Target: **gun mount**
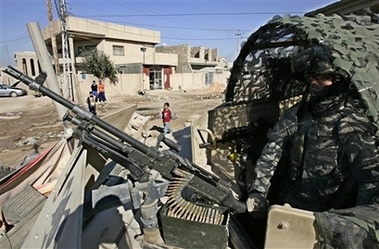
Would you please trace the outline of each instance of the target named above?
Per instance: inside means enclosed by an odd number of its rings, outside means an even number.
[[[215,175],[194,164],[187,159],[181,157],[173,152],[181,150],[178,145],[161,134],[156,147],[150,147],[135,139],[76,104],[69,101],[44,86],[43,83],[47,75],[43,72],[34,80],[16,69],[9,66],[4,72],[23,82],[31,89],[39,92],[66,107],[68,111],[62,119],[71,123],[75,128],[72,135],[68,140],[76,139],[79,143],[77,148],[82,147],[97,151],[100,155],[125,168],[128,173],[123,183],[124,193],[119,195],[119,199],[126,200],[127,205],[141,210],[141,220],[144,225],[145,238],[151,241],[156,241],[159,233],[157,215],[159,199],[167,194],[168,198],[166,203],[167,209],[167,217],[179,218],[217,225],[225,224],[228,219],[225,214],[226,210],[233,212],[242,213],[246,211],[245,203],[235,199],[229,184],[221,180]],[[90,219],[96,206],[96,212],[104,209],[108,204],[102,204],[101,199],[108,196],[118,189],[121,189],[119,185],[113,185],[105,192],[98,189],[93,189],[91,198],[84,202],[85,220]],[[171,149],[164,151],[158,150],[160,141],[164,143]],[[219,205],[225,209],[213,208],[213,204]],[[153,172],[157,172],[161,180],[157,180]],[[76,164],[71,164],[72,170],[75,171]],[[182,192],[187,191],[187,198]]]

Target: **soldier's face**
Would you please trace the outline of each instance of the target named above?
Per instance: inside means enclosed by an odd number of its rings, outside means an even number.
[[[332,77],[330,76],[310,76],[306,78],[310,84],[314,86],[316,86],[321,88],[329,86],[333,84]]]
[[[321,76],[311,76],[307,77],[307,80],[310,84],[309,92],[312,97],[318,97],[323,96],[328,93],[331,89],[331,87],[330,87],[333,83],[333,79],[331,76],[323,75]]]

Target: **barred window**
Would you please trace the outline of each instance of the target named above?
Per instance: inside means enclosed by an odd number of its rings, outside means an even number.
[[[124,48],[123,46],[119,46],[113,45],[113,55],[116,56],[124,56]]]
[[[90,52],[96,51],[97,47],[96,45],[85,45],[83,46],[78,46],[78,52],[77,56],[84,56]],[[61,51],[60,53],[62,53],[62,50],[60,50]],[[58,52],[59,53],[59,51]]]

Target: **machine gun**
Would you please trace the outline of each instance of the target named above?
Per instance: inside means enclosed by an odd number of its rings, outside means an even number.
[[[154,147],[150,147],[146,145],[106,122],[80,106],[66,99],[43,85],[47,75],[43,72],[34,80],[11,66],[9,66],[3,71],[26,84],[31,90],[39,92],[66,107],[69,111],[62,117],[63,121],[68,121],[77,126],[73,133],[72,137],[93,148],[100,153],[116,162],[129,170],[132,179],[141,183],[148,182],[151,169],[158,171],[163,177],[169,181],[173,181],[184,174],[186,179],[185,183],[187,187],[203,200],[226,207],[237,213],[244,213],[246,210],[246,205],[235,198],[231,192],[230,185],[195,164],[171,151],[161,151]],[[172,149],[177,151],[180,149],[178,145],[161,134],[159,140],[163,142]]]

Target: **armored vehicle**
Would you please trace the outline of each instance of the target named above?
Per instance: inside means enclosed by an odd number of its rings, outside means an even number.
[[[246,211],[246,186],[251,180],[254,165],[266,141],[266,132],[278,120],[281,113],[302,99],[307,87],[302,78],[291,73],[290,66],[291,59],[300,51],[313,45],[327,46],[332,52],[333,62],[338,67],[345,68],[366,107],[365,111],[375,126],[379,125],[379,105],[378,100],[379,82],[379,16],[367,12],[342,16],[277,16],[250,35],[233,64],[225,93],[225,103],[205,113],[191,124],[192,160],[178,156],[179,145],[162,135],[158,138],[157,146],[148,146],[129,134],[123,125],[118,122],[121,112],[107,119],[101,119],[44,86],[46,74],[42,73],[35,79],[30,78],[10,66],[5,72],[67,108],[67,114],[61,119],[75,127],[73,133],[23,167],[2,178],[0,183],[1,205],[1,223],[0,248],[294,248],[330,248],[321,242],[313,225],[316,219],[314,213],[285,206],[274,205],[269,208],[268,220],[252,219]],[[377,209],[373,208],[369,218],[377,224],[379,220]],[[275,204],[275,178],[272,190],[268,198]],[[374,227],[369,233],[376,237],[379,231]],[[130,120],[132,108],[125,111]],[[160,143],[165,143],[167,149],[162,150]]]
[[[329,49],[334,67],[345,69],[344,76],[351,79],[353,91],[364,104],[366,113],[370,118],[375,127],[379,126],[378,116],[379,106],[377,95],[379,88],[379,64],[378,60],[379,38],[376,31],[378,27],[378,15],[365,11],[358,13],[344,16],[336,15],[327,16],[320,14],[313,16],[276,16],[248,37],[247,41],[242,44],[240,52],[233,64],[225,93],[225,103],[201,116],[192,126],[192,146],[194,162],[201,165],[211,165],[212,171],[224,179],[230,179],[239,185],[239,195],[242,200],[246,197],[247,185],[251,184],[254,166],[266,141],[266,132],[278,119],[283,112],[303,99],[307,90],[304,75],[297,75],[291,72],[291,61],[299,52],[316,45]],[[256,229],[260,221],[242,215],[241,221],[254,225],[248,229],[251,238],[258,237],[254,241],[257,246],[269,248],[311,248],[317,245],[317,235],[310,233],[314,220],[311,213],[304,213],[303,210],[288,209],[274,205],[269,212],[267,227]],[[271,204],[275,204],[280,178],[275,174],[268,195]],[[376,208],[371,217],[378,222],[379,216]],[[308,242],[297,240],[293,238],[311,238]],[[258,231],[268,231],[264,236]],[[258,241],[265,236],[265,242]]]

